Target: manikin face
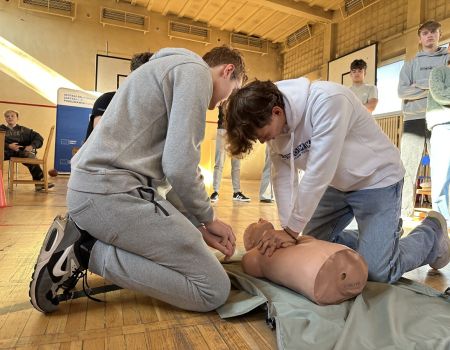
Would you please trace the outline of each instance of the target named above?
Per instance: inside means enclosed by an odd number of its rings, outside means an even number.
[[[235,68],[233,64],[222,64],[224,65],[214,67],[212,68],[213,80],[213,94],[209,105],[209,109],[212,110],[218,106],[221,102],[226,100],[231,95],[232,91],[241,87],[242,83],[242,79],[233,79],[232,76]]]
[[[440,37],[440,33],[439,29],[434,30],[424,29],[420,31],[419,38],[419,42],[422,46],[423,49],[435,50],[438,46],[439,39]]]
[[[246,250],[249,251],[257,245],[265,231],[269,230],[274,229],[273,224],[266,220],[261,217],[258,221],[249,225],[244,232],[244,245]]]
[[[350,74],[351,79],[354,84],[362,84],[364,81],[365,76],[366,72],[365,69],[351,69]]]
[[[5,115],[5,120],[7,124],[9,127],[13,127],[17,125],[18,121],[18,116],[15,112],[11,111],[8,111]]]
[[[278,136],[283,132],[284,127],[286,123],[286,118],[284,110],[280,106],[275,106],[272,110],[272,117],[270,123],[263,127],[264,128],[257,129],[256,134],[258,140],[262,143],[269,141],[276,138]]]

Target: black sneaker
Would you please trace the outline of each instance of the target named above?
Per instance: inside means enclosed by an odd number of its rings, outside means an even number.
[[[30,284],[29,294],[32,305],[39,311],[46,313],[52,312],[57,309],[59,301],[57,293],[61,290],[66,294],[75,287],[78,281],[83,275],[85,269],[80,264],[76,252],[79,247],[80,239],[82,234],[70,218],[66,217],[57,216],[49,229],[45,238],[37,260]]]
[[[250,202],[250,198],[246,197],[241,191],[233,193],[233,200],[235,201]]]
[[[274,201],[273,199],[269,198],[264,198],[260,199],[260,202],[263,203],[273,203]]]
[[[217,193],[216,191],[212,193],[210,197],[210,201],[212,202],[216,202],[219,198],[219,196],[218,191]]]
[[[42,184],[35,184],[35,191],[39,191],[44,190],[45,186]],[[48,183],[48,187],[49,189],[54,187],[55,185],[52,183]]]

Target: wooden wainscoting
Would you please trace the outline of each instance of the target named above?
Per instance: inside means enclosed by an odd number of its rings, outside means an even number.
[[[403,119],[401,115],[395,114],[397,115],[378,117],[380,118],[375,118],[376,121],[381,128],[395,145],[400,149],[400,143],[402,134],[403,124]]]

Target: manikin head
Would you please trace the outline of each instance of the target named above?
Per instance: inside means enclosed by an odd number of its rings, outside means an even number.
[[[258,221],[249,225],[244,232],[244,244],[246,251],[253,249],[258,243],[263,235],[265,231],[269,230],[274,229],[273,224],[266,220],[261,217]]]

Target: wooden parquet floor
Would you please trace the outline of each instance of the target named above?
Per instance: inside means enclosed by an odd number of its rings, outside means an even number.
[[[265,325],[265,311],[258,310],[236,319],[223,320],[214,312],[204,314],[184,311],[146,296],[127,290],[120,290],[97,296],[107,303],[99,303],[83,298],[61,303],[58,311],[50,315],[44,315],[34,310],[29,302],[28,288],[33,268],[44,236],[55,215],[66,212],[65,197],[67,178],[59,176],[54,180],[56,187],[47,194],[34,192],[32,185],[18,185],[12,193],[7,193],[8,207],[0,209],[0,349],[191,349],[276,349],[275,333]],[[261,204],[257,198],[259,181],[242,182],[242,191],[253,199],[251,203],[236,203],[231,200],[231,184],[224,179],[219,201],[214,206],[219,217],[231,224],[238,238],[238,246],[243,250],[242,234],[245,227],[259,217],[278,222],[275,204]],[[422,282],[441,290],[450,285],[450,268],[431,273],[428,268],[422,267],[407,274],[406,277]],[[99,286],[108,282],[95,275],[89,275],[90,287]],[[407,222],[411,229],[417,222]]]

